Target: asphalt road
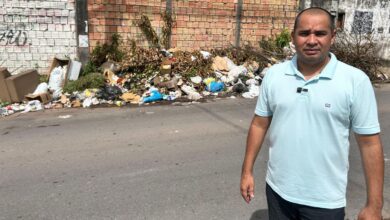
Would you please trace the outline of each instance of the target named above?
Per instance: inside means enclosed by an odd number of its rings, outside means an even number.
[[[152,219],[165,220],[234,219],[243,220],[268,219],[264,191],[264,178],[267,159],[267,147],[263,148],[256,164],[256,191],[255,200],[248,206],[242,199],[239,192],[240,170],[244,153],[246,134],[254,110],[255,100],[225,98],[204,103],[138,107],[49,110],[21,115],[14,115],[0,120],[0,219]],[[365,187],[358,147],[352,140],[350,156],[350,175],[349,179],[347,217],[354,220],[358,211],[365,203]],[[383,140],[386,156],[385,204],[384,213],[386,218],[390,218],[390,121],[390,85],[377,89]]]

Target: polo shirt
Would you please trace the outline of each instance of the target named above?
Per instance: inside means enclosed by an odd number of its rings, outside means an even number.
[[[256,115],[264,117],[273,117],[268,131],[270,144],[268,165],[266,179],[271,188],[283,198],[288,201],[299,204],[329,209],[346,207],[346,199],[347,175],[349,167],[348,157],[349,149],[349,139],[350,129],[359,134],[375,134],[380,132],[375,95],[370,81],[366,74],[360,70],[337,60],[334,54],[330,53],[331,58],[320,74],[306,81],[298,69],[296,56],[290,61],[275,65],[270,68],[263,80],[255,111]]]

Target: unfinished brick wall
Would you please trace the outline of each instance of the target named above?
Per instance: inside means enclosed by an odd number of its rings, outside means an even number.
[[[175,21],[175,25],[172,31],[171,46],[183,49],[191,49],[224,47],[235,44],[236,37],[238,0],[172,0],[172,10]],[[134,22],[140,19],[142,14],[147,15],[151,21],[152,26],[156,30],[157,34],[161,34],[161,30],[164,24],[161,15],[166,9],[166,0],[91,0],[88,2],[89,24],[89,36],[91,49],[96,46],[97,42],[102,43],[109,39],[113,33],[119,33],[125,40],[129,38],[137,41],[138,45],[149,46],[140,29],[136,26]],[[291,28],[296,14],[297,0],[243,0],[242,10],[240,38],[240,44],[247,43],[257,46],[262,37],[268,37],[279,32],[284,28]]]
[[[54,56],[58,55],[74,57],[76,52],[75,15],[74,0],[0,0],[0,66],[6,67],[11,71],[17,71],[28,68],[37,68],[40,73],[46,73],[46,70]]]

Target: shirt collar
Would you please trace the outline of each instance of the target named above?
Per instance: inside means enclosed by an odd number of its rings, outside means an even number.
[[[332,52],[329,53],[331,57],[330,60],[323,69],[319,75],[319,78],[325,78],[332,79],[335,73],[335,71],[338,61],[336,57]],[[301,77],[302,78],[304,78],[303,74],[298,70],[297,61],[297,55],[295,54],[291,61],[291,69],[287,70],[286,73],[288,75],[297,75]]]

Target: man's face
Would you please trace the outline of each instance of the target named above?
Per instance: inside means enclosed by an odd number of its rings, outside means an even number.
[[[334,41],[335,35],[331,30],[328,17],[324,14],[320,13],[316,14],[305,13],[302,14],[298,23],[295,31],[291,34],[297,53],[298,57],[298,61],[302,64],[311,65],[315,65],[323,63],[326,59],[328,55],[330,48]]]

